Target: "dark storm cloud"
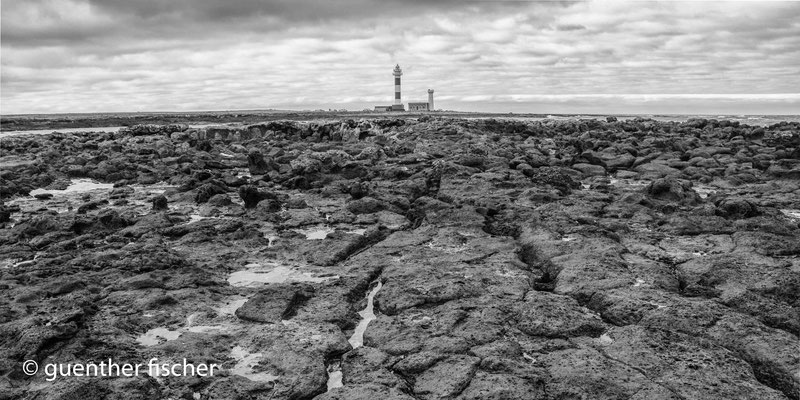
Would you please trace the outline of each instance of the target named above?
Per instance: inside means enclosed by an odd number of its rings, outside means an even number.
[[[556,26],[556,29],[560,31],[569,31],[582,30],[586,29],[586,27],[582,25],[578,24],[571,24],[569,25],[560,25]]]
[[[423,10],[445,9],[461,2],[455,0],[433,1],[367,0],[272,0],[268,1],[248,0],[227,1],[223,2],[210,0],[141,0],[137,1],[121,0],[87,0],[93,5],[111,14],[134,15],[143,19],[171,19],[175,17],[204,22],[220,21],[228,22],[232,20],[256,18],[266,16],[277,17],[291,22],[324,20],[334,18],[355,19],[383,15],[387,17]]]
[[[233,1],[201,0],[6,0],[2,2],[2,36],[5,43],[11,46],[47,46],[77,44],[83,42],[106,42],[113,40],[156,38],[206,38],[247,32],[258,33],[281,31],[298,27],[333,21],[346,21],[354,23],[373,23],[381,19],[392,20],[401,17],[423,14],[429,15],[466,6],[488,9],[510,9],[522,7],[525,2],[440,0],[435,1],[415,0],[239,0]]]

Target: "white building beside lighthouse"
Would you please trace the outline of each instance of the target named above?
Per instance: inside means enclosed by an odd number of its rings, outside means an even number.
[[[433,111],[434,109],[433,97],[434,89],[428,89],[428,102],[408,102],[408,111]]]

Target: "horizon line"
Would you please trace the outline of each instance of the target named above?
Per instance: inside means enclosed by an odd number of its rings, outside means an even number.
[[[301,110],[265,108],[266,109],[228,109],[206,110],[151,111],[118,111],[84,112],[25,113],[7,114],[0,113],[0,119],[14,117],[75,115],[118,114],[191,114],[214,113],[251,112],[253,113],[268,112],[279,114],[284,113],[365,113],[384,115],[407,115],[411,114],[430,115],[453,113],[473,114],[508,115],[543,115],[566,116],[577,116],[581,115],[590,116],[718,116],[732,117],[743,116],[800,116],[800,113],[792,114],[750,114],[736,113],[730,114],[718,113],[606,113],[588,112],[584,113],[578,112],[573,113],[553,112],[473,111],[449,110],[423,111],[381,112],[368,109],[358,110],[332,109],[328,110],[320,109],[305,109]]]

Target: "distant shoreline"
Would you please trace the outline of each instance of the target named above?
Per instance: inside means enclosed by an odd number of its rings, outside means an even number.
[[[316,120],[354,118],[417,118],[425,116],[463,118],[576,119],[588,118],[593,119],[611,117],[622,119],[645,118],[661,121],[675,121],[679,122],[694,118],[735,120],[745,124],[766,126],[783,121],[800,121],[800,115],[717,115],[701,114],[695,115],[679,114],[557,114],[466,112],[456,111],[417,112],[331,111],[248,110],[235,111],[160,112],[96,113],[54,114],[17,114],[0,116],[0,132],[6,132],[34,130],[88,128],[130,126],[140,124],[248,124],[278,120]]]

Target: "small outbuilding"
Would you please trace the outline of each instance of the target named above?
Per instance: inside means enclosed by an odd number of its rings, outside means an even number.
[[[429,104],[430,103],[424,102],[409,102],[408,105],[408,110],[411,111],[430,111]]]

